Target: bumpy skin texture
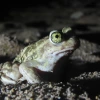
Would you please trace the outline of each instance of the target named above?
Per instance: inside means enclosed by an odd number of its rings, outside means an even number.
[[[39,83],[40,81],[40,80],[35,71],[34,68],[38,69],[42,71],[49,72],[53,72],[54,67],[58,60],[60,60],[63,56],[69,57],[69,56],[78,46],[78,41],[73,37],[72,36],[68,38],[64,39],[62,37],[58,37],[60,36],[64,34],[65,35],[64,36],[68,34],[66,33],[72,29],[70,28],[64,28],[64,33],[62,31],[61,35],[57,30],[50,32],[50,35],[40,40],[34,44],[32,44],[24,48],[18,56],[14,59],[13,63],[17,64],[18,68],[17,70],[19,74],[17,75],[19,75],[14,81],[12,77],[13,76],[17,77],[16,76],[16,70],[12,68],[14,67],[9,67],[9,64],[3,65],[3,67],[1,71],[3,72],[3,75],[1,77],[1,81],[5,84],[16,84],[20,77],[20,80],[26,80],[30,83],[34,84],[35,83]],[[52,40],[51,38],[52,34],[56,34],[55,33],[58,35],[53,35]],[[20,63],[19,66],[16,62]],[[55,40],[58,43],[54,43]],[[22,75],[23,77],[20,76]],[[12,75],[9,75],[10,74]]]

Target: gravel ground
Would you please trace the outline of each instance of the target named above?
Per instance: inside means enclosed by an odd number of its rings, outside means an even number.
[[[4,96],[4,99],[7,100],[35,100],[33,99],[38,100],[63,100],[61,99],[66,100],[76,100],[76,98],[80,100],[82,99],[89,100],[90,100],[86,91],[81,89],[81,87],[77,85],[75,86],[74,86],[69,83],[57,82],[59,83],[43,82],[39,83],[41,84],[30,85],[26,83],[19,84],[15,86],[8,85],[6,86],[2,86],[1,91],[2,96]]]

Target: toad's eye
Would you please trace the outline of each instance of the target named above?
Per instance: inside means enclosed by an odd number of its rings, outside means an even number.
[[[62,36],[63,34],[55,30],[53,31],[51,31],[49,37],[50,41],[54,44],[56,44],[61,43],[63,39],[62,40]]]

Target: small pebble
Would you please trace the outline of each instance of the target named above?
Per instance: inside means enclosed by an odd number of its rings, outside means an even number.
[[[31,97],[33,96],[33,92],[32,91],[28,93],[28,96]]]
[[[10,98],[9,97],[5,97],[4,100],[10,100]]]
[[[10,91],[10,94],[12,94],[16,91],[15,90],[13,87]]]
[[[26,95],[26,99],[29,100],[30,98],[30,96]]]
[[[52,88],[51,82],[48,86],[50,88]]]
[[[28,90],[25,90],[24,93],[27,94],[28,92]]]
[[[30,100],[34,100],[34,98],[30,98]]]
[[[17,96],[15,95],[11,95],[11,98],[15,98]]]

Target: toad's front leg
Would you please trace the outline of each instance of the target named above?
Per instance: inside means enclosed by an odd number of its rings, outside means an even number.
[[[40,80],[36,72],[34,65],[29,61],[28,61],[26,62],[25,62],[21,64],[20,63],[19,70],[20,72],[23,76],[28,82],[29,83],[34,84],[35,83],[39,83],[40,81]]]

